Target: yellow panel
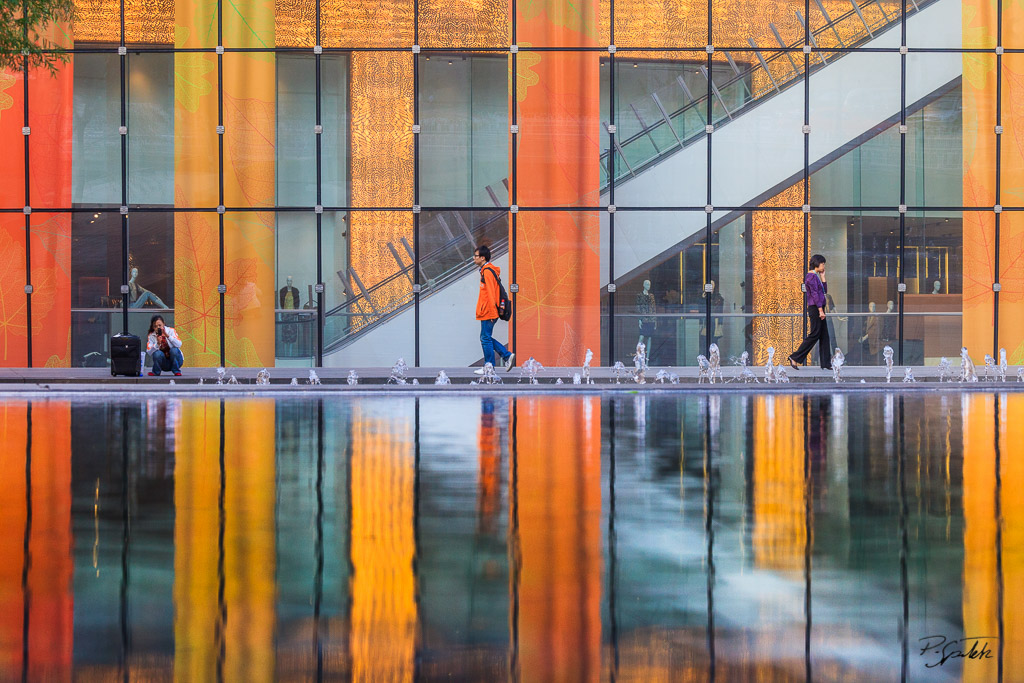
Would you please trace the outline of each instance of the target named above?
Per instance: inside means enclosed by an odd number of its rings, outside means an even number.
[[[756,566],[765,569],[798,571],[803,569],[806,540],[805,509],[804,449],[802,440],[804,432],[802,401],[800,396],[785,395],[776,397],[756,397],[754,405],[754,519],[753,543]]]
[[[174,0],[125,0],[125,42],[131,44],[174,44],[174,17],[175,5]],[[77,42],[93,42],[116,43],[120,42],[120,0],[75,0],[76,16],[74,28],[74,37]]]
[[[753,313],[766,316],[781,313],[804,313],[804,297],[800,288],[805,270],[803,260],[804,246],[803,214],[795,211],[754,211],[752,215],[752,250],[757,256],[753,261]],[[803,337],[803,318],[797,317],[754,317],[754,362],[761,365],[767,361],[767,348],[772,345],[776,350],[776,361],[796,348]],[[803,202],[803,185],[799,182],[763,203],[762,206],[801,206]]]

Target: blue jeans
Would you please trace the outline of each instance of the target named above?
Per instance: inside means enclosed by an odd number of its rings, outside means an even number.
[[[183,356],[180,350],[176,347],[170,346],[168,355],[160,350],[155,350],[152,355],[153,363],[152,372],[157,376],[161,375],[161,371],[168,371],[174,373],[179,372],[183,364]]]
[[[497,319],[490,320],[482,320],[480,339],[482,347],[484,363],[490,363],[494,365],[496,351],[504,361],[511,355],[506,347],[492,337],[493,329]]]

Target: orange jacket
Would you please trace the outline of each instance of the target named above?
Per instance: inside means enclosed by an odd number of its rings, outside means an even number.
[[[500,268],[488,261],[480,270],[481,281],[476,309],[476,320],[493,320],[498,318],[497,307],[500,296],[497,280],[500,276]],[[493,268],[493,274],[483,272]]]

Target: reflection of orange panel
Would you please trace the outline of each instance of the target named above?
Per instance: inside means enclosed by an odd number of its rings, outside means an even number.
[[[802,437],[804,430],[801,397],[792,395],[755,398],[754,437],[754,524],[753,541],[756,565],[761,568],[783,570],[803,570],[806,543],[805,510],[804,451]]]
[[[0,488],[0,680],[15,680],[21,678],[22,656],[22,631],[23,597],[21,585],[24,562],[23,542],[26,517],[25,466],[26,444],[26,404],[6,402],[0,406],[0,480],[3,484]]]
[[[592,681],[600,678],[602,565],[600,524],[601,492],[600,399],[574,399],[527,398],[518,400],[516,436],[518,467],[518,490],[509,495],[517,496],[520,552],[519,629],[521,681]]]
[[[1002,418],[1001,461],[1002,465],[1001,510],[1003,521],[1002,548],[1002,565],[1004,592],[1003,605],[1005,650],[1003,680],[1024,680],[1024,615],[1019,607],[1024,603],[1024,501],[1019,492],[1020,483],[1024,480],[1024,396],[1016,394],[1005,394],[1001,396],[1002,408]]]
[[[408,682],[413,678],[417,623],[416,580],[413,570],[415,543],[413,528],[413,496],[414,466],[409,417],[375,416],[355,406],[352,421],[351,481],[351,555],[354,571],[351,589],[352,598],[350,643],[353,681],[358,683],[376,681]]]
[[[175,518],[174,616],[175,670],[176,679],[181,681],[208,680],[215,677],[218,644],[216,640],[218,605],[218,533],[219,523],[218,498],[220,485],[219,452],[220,409],[218,401],[189,401],[184,403],[175,435],[177,453],[174,476]]]
[[[29,630],[29,680],[70,680],[73,648],[73,569],[71,523],[71,477],[70,406],[66,403],[33,403],[32,408],[32,521],[30,550],[31,558],[29,581],[30,603]]]
[[[964,636],[998,634],[997,609],[995,477],[995,433],[994,396],[968,393],[964,398],[963,431],[963,503],[964,525],[963,621]],[[970,661],[964,668],[964,681],[996,681],[997,663],[993,658]]]

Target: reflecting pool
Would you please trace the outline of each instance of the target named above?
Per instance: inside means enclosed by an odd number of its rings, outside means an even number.
[[[158,399],[135,402],[7,401],[0,408],[0,680],[461,680],[482,681],[837,680],[1016,680],[1024,670],[1024,394],[921,394],[729,395],[366,397],[307,399]]]

